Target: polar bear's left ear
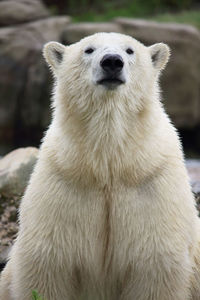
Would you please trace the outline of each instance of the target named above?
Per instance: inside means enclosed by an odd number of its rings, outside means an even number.
[[[63,45],[57,42],[50,42],[46,44],[45,45],[43,49],[43,54],[46,61],[53,70],[54,71],[56,72],[63,59],[63,57],[66,47]]]
[[[167,63],[169,59],[170,53],[170,49],[166,44],[162,43],[158,43],[149,47],[149,51],[150,51],[151,58],[153,65],[158,71],[164,69],[164,68]]]

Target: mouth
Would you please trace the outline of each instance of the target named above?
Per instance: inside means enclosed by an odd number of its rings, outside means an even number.
[[[104,77],[106,78],[103,78],[97,81],[97,84],[105,86],[108,88],[112,89],[120,85],[125,83],[125,80],[124,80],[120,78],[114,77],[115,78],[108,77]]]

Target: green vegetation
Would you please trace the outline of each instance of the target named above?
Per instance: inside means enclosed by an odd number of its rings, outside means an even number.
[[[131,11],[134,15],[143,14],[141,15],[160,13],[158,12],[179,11],[189,9],[199,4],[199,0],[100,0],[102,1],[96,0],[44,0],[45,3],[51,7],[54,11],[57,10],[57,12],[63,14],[67,14],[75,16],[87,13],[93,14],[95,15],[105,13],[108,9],[113,11],[118,10],[122,10],[126,9],[127,11]]]
[[[172,22],[190,24],[200,28],[200,9],[199,0],[100,0],[102,1],[96,0],[44,0],[51,10],[52,14],[64,14],[71,15],[75,23],[76,22],[105,22],[117,17],[142,18],[163,22]]]
[[[139,18],[143,18],[153,20],[160,22],[170,22],[179,23],[190,24],[195,26],[200,29],[200,10],[182,11],[183,12],[173,13],[162,13],[149,16],[148,14],[144,14],[140,13],[139,8],[137,12],[134,6],[134,9],[129,9],[125,8],[116,10],[112,10],[112,9],[106,11],[102,14],[96,14],[93,12],[88,12],[78,16],[73,17],[74,22],[86,21],[87,22],[98,22],[109,21],[112,19],[121,16],[119,17]]]
[[[193,11],[184,11],[179,13],[173,14],[168,13],[157,15],[151,18],[153,19],[160,22],[174,22],[179,23],[190,24],[195,26],[200,29],[200,10],[195,10],[197,11],[191,10]]]
[[[38,295],[37,291],[33,290],[35,291],[32,291],[32,300],[45,300],[40,296]]]

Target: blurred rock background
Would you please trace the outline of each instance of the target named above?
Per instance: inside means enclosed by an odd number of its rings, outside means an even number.
[[[198,210],[200,210],[200,75],[200,6],[199,0],[114,0],[110,1],[84,0],[43,0],[1,0],[0,5],[0,156],[3,156],[0,160],[0,263],[4,261],[17,231],[17,210],[23,193],[37,158],[39,145],[44,132],[47,128],[51,118],[50,105],[50,98],[53,80],[42,56],[42,48],[45,43],[52,40],[61,42],[68,45],[77,41],[86,36],[100,31],[109,32],[121,32],[132,36],[148,45],[161,41],[167,43],[171,49],[171,59],[161,78],[163,103],[173,122],[178,129],[182,140],[187,159],[187,165],[192,187],[196,197]]]

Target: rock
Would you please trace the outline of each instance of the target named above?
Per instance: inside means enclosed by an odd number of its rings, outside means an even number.
[[[0,247],[0,272],[2,271],[7,261],[11,248],[11,246],[8,246],[3,249],[3,247],[1,252],[1,245]]]
[[[48,11],[44,5],[40,0],[5,0],[0,2],[0,26],[5,25],[9,25],[21,23],[30,21],[42,18],[49,16],[49,12]]]
[[[26,141],[25,145],[30,144],[38,143],[42,136],[42,132],[48,127],[50,116],[49,105],[51,86],[51,76],[42,56],[42,49],[44,44],[48,41],[52,40],[59,41],[62,33],[64,29],[70,21],[69,17],[66,16],[62,17],[52,17],[18,26],[0,29],[0,70],[0,97],[1,101],[0,120],[0,142],[9,145],[16,147],[23,145],[22,140]]]
[[[163,102],[167,110],[175,124],[178,128],[191,128],[200,123],[200,41],[200,32],[194,27],[189,25],[166,23],[159,23],[150,21],[129,19],[125,18],[118,18],[114,20],[122,29],[124,33],[132,36],[141,41],[146,45],[150,45],[159,42],[165,42],[171,47],[171,57],[166,69],[163,74],[161,81],[163,92]]]
[[[84,23],[80,23],[72,24],[68,25],[64,31],[62,37],[63,42],[66,44],[71,44],[76,42],[85,37],[89,35],[91,35],[97,32],[121,32],[121,29],[119,25],[109,22],[107,23],[90,23],[82,22]]]
[[[200,160],[194,159],[189,159],[186,161],[186,165],[190,179],[192,188],[193,191],[196,196],[197,198],[198,196],[200,201]]]
[[[17,196],[21,196],[23,194],[28,182],[30,176],[37,159],[38,153],[38,149],[33,147],[28,147],[26,148],[21,148],[13,151],[8,154],[0,160],[0,193],[1,197],[6,198]]]
[[[17,220],[18,210],[22,194],[23,194],[26,187],[34,166],[36,162],[38,154],[38,148],[29,147],[25,148],[21,148],[13,151],[8,154],[0,160],[0,229],[0,272],[6,262],[8,254],[18,231],[18,224]]]
[[[64,31],[69,25],[72,19],[68,16],[55,16],[53,17],[47,18],[42,20],[34,21],[36,22],[31,22],[21,27],[20,28],[24,30],[27,34],[31,35],[34,34],[37,39],[37,42],[40,42],[42,45],[47,42],[52,40],[56,41],[55,40],[59,41],[61,38]]]
[[[8,154],[0,160],[0,229],[0,272],[6,262],[8,254],[18,231],[17,215],[21,197],[24,192],[37,159],[38,153],[38,148],[29,147],[25,148],[21,148],[13,151]]]
[[[1,227],[0,234],[0,271],[2,270],[7,260],[8,255],[14,240],[16,237],[18,230],[18,224],[17,220],[18,210],[20,202],[21,197],[17,196],[13,196],[9,198],[5,198],[0,193],[0,229]]]

